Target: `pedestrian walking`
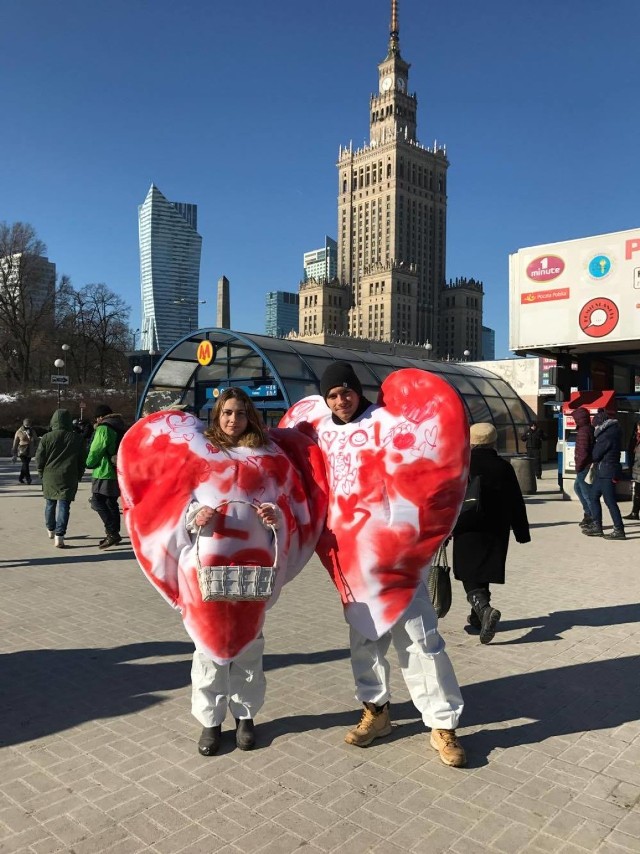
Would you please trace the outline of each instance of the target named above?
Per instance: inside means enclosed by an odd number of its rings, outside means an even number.
[[[630,440],[628,451],[628,463],[631,470],[632,492],[632,507],[631,512],[622,518],[632,520],[638,520],[640,516],[640,420],[636,424]]]
[[[350,656],[357,698],[364,706],[359,724],[344,737],[347,744],[363,748],[392,732],[390,705],[390,666],[386,656],[391,642],[395,645],[404,681],[425,725],[431,729],[430,743],[445,765],[460,767],[467,761],[456,731],[464,705],[458,683],[437,624],[437,618],[424,582],[432,554],[451,530],[464,495],[468,453],[468,425],[457,394],[435,375],[412,369],[395,372],[385,379],[381,391],[385,405],[373,404],[364,396],[362,386],[351,364],[339,361],[330,364],[319,379],[322,398],[310,397],[296,403],[285,416],[280,426],[295,427],[315,438],[323,454],[329,479],[329,509],[326,528],[317,550],[340,593],[350,634]]]
[[[616,486],[621,474],[620,456],[621,450],[621,428],[619,422],[612,415],[608,415],[603,409],[599,409],[593,420],[595,440],[592,455],[596,468],[595,477],[591,493],[591,506],[592,524],[582,529],[584,535],[603,537],[609,540],[621,540],[626,538],[623,521],[615,494]],[[607,534],[603,533],[601,498],[603,498],[612,519],[613,531]]]
[[[546,438],[545,433],[538,427],[537,423],[531,421],[529,427],[521,437],[522,441],[524,441],[526,446],[527,455],[533,458],[536,478],[541,480],[542,474],[542,443]]]
[[[119,544],[122,539],[120,532],[120,510],[118,499],[120,492],[117,476],[116,457],[119,444],[126,430],[121,414],[113,412],[107,404],[100,403],[95,407],[95,427],[86,461],[86,467],[92,469],[92,490],[91,505],[101,518],[105,529],[105,537],[99,541],[99,548],[106,549]]]
[[[24,484],[32,484],[29,464],[35,453],[38,441],[37,433],[32,425],[32,420],[29,418],[24,418],[23,422],[14,435],[12,450],[12,456],[14,464],[19,459],[21,463],[21,468],[19,476],[19,483]]]
[[[531,540],[526,508],[515,472],[511,464],[497,454],[497,430],[491,423],[474,423],[470,429],[471,456],[469,478],[479,478],[479,499],[477,508],[466,511],[460,517],[453,532],[453,570],[455,578],[462,582],[471,611],[466,621],[470,627],[480,632],[480,642],[487,645],[493,638],[502,613],[492,606],[490,584],[504,584],[506,563],[510,535],[512,530],[518,543],[527,543]]]
[[[594,429],[591,423],[591,417],[586,407],[579,407],[572,413],[577,427],[574,455],[574,463],[576,475],[574,483],[574,491],[581,503],[583,510],[583,518],[579,524],[583,528],[591,525],[593,521],[591,514],[591,483],[586,481],[593,461],[592,456],[594,441]]]
[[[85,470],[85,449],[82,437],[74,430],[70,412],[65,409],[58,409],[53,413],[50,424],[50,430],[42,437],[35,455],[35,461],[39,476],[42,481],[42,490],[45,501],[45,525],[50,539],[54,539],[55,547],[65,548],[65,539],[70,515],[70,505],[76,495],[79,483]]]

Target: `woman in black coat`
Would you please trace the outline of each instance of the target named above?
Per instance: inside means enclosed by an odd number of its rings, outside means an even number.
[[[469,625],[480,630],[480,643],[487,644],[493,639],[501,613],[490,605],[491,592],[488,584],[505,582],[505,567],[511,529],[519,543],[527,543],[531,540],[525,504],[515,472],[509,462],[499,457],[495,449],[497,438],[495,427],[488,423],[472,424],[470,431],[471,449],[470,478],[480,477],[480,508],[465,510],[459,518],[453,532],[453,569],[455,578],[462,582],[472,610],[468,618]]]

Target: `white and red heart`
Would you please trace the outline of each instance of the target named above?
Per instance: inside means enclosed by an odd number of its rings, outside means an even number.
[[[162,411],[140,420],[125,434],[119,449],[118,470],[125,520],[137,559],[149,580],[173,606],[181,611],[186,629],[198,649],[220,664],[236,658],[261,632],[267,608],[274,604],[282,587],[302,569],[314,551],[326,515],[326,481],[321,453],[313,442],[296,431],[271,430],[272,443],[265,449],[235,448],[224,452],[214,447],[203,434],[204,425],[193,416],[177,411]],[[186,530],[185,515],[192,501],[215,507],[234,498],[255,503],[273,502],[283,511],[278,533],[279,560],[274,593],[268,602],[203,602],[198,587],[195,554],[195,537]],[[274,556],[271,532],[263,526],[252,507],[233,503],[221,509],[199,540],[200,558],[203,565],[271,565]]]
[[[327,524],[316,549],[340,593],[348,621],[364,635],[374,640],[390,629],[406,610],[438,546],[450,534],[459,512],[467,484],[469,457],[469,428],[464,406],[456,391],[437,375],[416,369],[404,369],[390,374],[382,384],[379,402],[354,422],[336,425],[324,400],[318,396],[309,397],[292,406],[280,422],[280,427],[295,427],[318,442],[326,463],[330,494]]]

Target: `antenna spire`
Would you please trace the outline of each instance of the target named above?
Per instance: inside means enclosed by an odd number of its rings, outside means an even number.
[[[390,29],[389,52],[391,54],[399,54],[399,35],[398,12],[398,0],[391,0],[391,18]]]

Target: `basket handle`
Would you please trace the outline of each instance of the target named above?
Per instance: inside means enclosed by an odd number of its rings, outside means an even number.
[[[257,512],[259,507],[250,502],[240,499],[230,499],[222,502],[212,509],[217,512],[221,508],[229,504],[234,503],[243,504],[253,508]],[[272,531],[274,539],[274,560],[272,568],[277,571],[278,557],[279,556],[277,531],[274,525],[265,525]],[[195,544],[195,556],[197,569],[199,572],[202,568],[199,553],[199,544],[202,526],[198,526]]]

